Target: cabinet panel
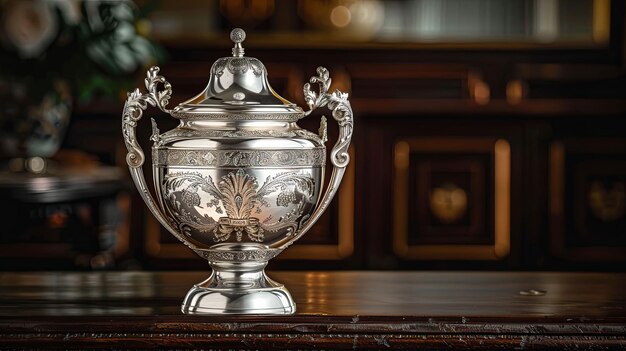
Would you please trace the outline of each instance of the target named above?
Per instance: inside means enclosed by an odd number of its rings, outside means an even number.
[[[552,254],[561,259],[566,260],[594,262],[611,261],[626,261],[626,182],[626,140],[615,138],[580,138],[576,139],[565,139],[553,142],[550,148],[550,246]]]
[[[487,137],[480,138],[423,137],[398,140],[395,144],[394,155],[393,251],[400,257],[412,260],[497,260],[507,256],[510,250],[510,205],[511,161],[510,144],[507,140]]]

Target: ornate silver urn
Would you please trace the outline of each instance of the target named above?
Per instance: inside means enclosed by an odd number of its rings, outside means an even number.
[[[295,304],[287,289],[267,277],[264,271],[266,264],[308,231],[324,212],[338,188],[349,160],[348,150],[353,128],[353,116],[347,94],[339,91],[328,92],[331,82],[327,69],[319,67],[309,82],[320,85],[318,92],[311,90],[310,84],[304,84],[304,96],[309,108],[306,112],[273,91],[268,82],[266,68],[258,59],[244,56],[245,31],[236,28],[229,36],[235,44],[230,57],[220,58],[212,66],[208,84],[203,92],[171,109],[166,108],[172,92],[171,86],[154,66],[149,70],[145,82],[147,94],[137,89],[128,95],[122,118],[123,135],[128,152],[126,159],[134,182],[150,211],[168,231],[200,256],[207,259],[213,271],[208,279],[192,287],[183,301],[182,308],[183,313],[239,314],[290,314],[295,312]],[[152,119],[152,161],[155,201],[146,183],[142,170],[145,156],[136,139],[135,129],[147,105],[152,105],[180,120],[176,128],[161,134]],[[329,155],[333,168],[329,185],[323,190],[326,155],[326,119],[322,117],[319,135],[300,128],[296,122],[322,106],[327,106],[339,125],[339,136]]]

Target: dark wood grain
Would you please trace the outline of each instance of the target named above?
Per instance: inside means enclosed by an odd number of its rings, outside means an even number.
[[[161,273],[116,272],[106,273],[0,273],[0,348],[60,347],[64,348],[185,349],[191,348],[238,349],[486,349],[541,349],[588,348],[605,349],[626,348],[626,274],[577,273],[376,272],[276,272],[269,275],[288,286],[297,304],[298,312],[292,316],[214,316],[182,315],[179,310],[181,299],[190,286],[204,278],[204,273],[165,272]],[[547,291],[544,296],[526,296],[519,293],[531,289]]]

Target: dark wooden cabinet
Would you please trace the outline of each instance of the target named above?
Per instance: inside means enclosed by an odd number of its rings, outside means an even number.
[[[521,264],[520,239],[523,232],[519,222],[522,216],[522,202],[518,200],[522,194],[523,167],[524,125],[515,121],[491,120],[427,119],[417,120],[406,117],[392,122],[364,121],[371,130],[366,137],[380,138],[379,142],[364,145],[362,153],[379,156],[370,162],[382,165],[376,174],[368,172],[365,181],[377,181],[382,185],[371,189],[371,197],[378,200],[365,204],[366,218],[377,218],[365,229],[371,232],[379,256],[371,259],[372,264],[391,268],[414,267],[516,267]]]
[[[356,119],[350,168],[335,202],[313,230],[271,264],[273,268],[376,269],[432,268],[459,269],[626,269],[624,208],[626,121],[626,65],[624,40],[626,5],[621,1],[610,1],[609,41],[592,45],[499,43],[495,44],[356,44],[343,47],[335,42],[291,42],[282,47],[266,34],[246,47],[247,54],[261,59],[268,68],[270,82],[277,92],[302,106],[302,86],[320,64],[329,68],[334,86],[350,92]],[[212,61],[231,52],[228,43],[213,36],[196,35],[185,40],[170,38],[163,42],[171,57],[160,69],[174,87],[173,105],[193,95],[205,85]],[[194,256],[155,223],[137,196],[132,208],[132,254],[145,269],[206,268],[205,263]],[[123,167],[123,160],[111,145],[121,143],[117,119],[122,103],[102,103],[80,106],[66,145],[92,152]],[[311,130],[317,130],[320,116],[309,116],[299,124]],[[157,120],[162,131],[175,126],[173,119],[158,114]],[[148,140],[148,126],[143,127],[143,140]],[[96,137],[104,142],[95,144],[88,142]],[[331,140],[336,132],[329,123]]]

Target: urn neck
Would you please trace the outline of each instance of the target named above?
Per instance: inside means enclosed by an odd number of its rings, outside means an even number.
[[[264,261],[256,262],[252,260],[247,262],[209,262],[214,272],[206,283],[207,287],[227,289],[256,288],[270,287],[271,285],[267,280],[264,270],[268,262]]]

